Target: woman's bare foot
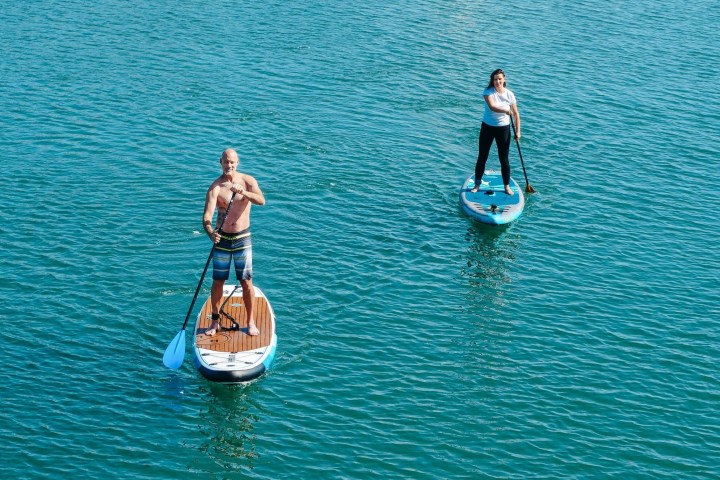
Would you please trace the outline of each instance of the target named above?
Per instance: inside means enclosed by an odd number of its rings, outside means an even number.
[[[476,193],[479,189],[480,187],[481,186],[476,184],[470,191],[472,193]]]
[[[510,185],[505,185],[505,193],[509,195],[514,195],[514,194],[513,190],[508,186]]]

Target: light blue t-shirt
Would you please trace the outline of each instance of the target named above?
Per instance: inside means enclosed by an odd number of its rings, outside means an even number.
[[[483,97],[490,96],[494,105],[508,108],[516,103],[515,97],[512,91],[506,88],[503,94],[498,94],[493,86],[483,91]],[[505,126],[510,124],[510,118],[508,114],[492,111],[486,101],[485,104],[485,109],[483,118],[483,122],[492,126]]]

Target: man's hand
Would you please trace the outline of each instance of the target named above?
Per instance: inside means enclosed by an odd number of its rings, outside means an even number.
[[[238,194],[243,195],[245,191],[245,190],[241,183],[233,183],[231,186],[230,190],[235,193]]]

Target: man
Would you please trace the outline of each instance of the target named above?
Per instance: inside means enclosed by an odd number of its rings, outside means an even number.
[[[260,335],[254,320],[254,291],[252,281],[252,252],[250,232],[250,213],[251,205],[265,205],[265,198],[256,181],[252,176],[238,172],[239,157],[235,149],[226,149],[219,160],[223,173],[211,185],[207,191],[203,219],[203,228],[215,245],[213,252],[213,279],[211,292],[212,322],[205,335],[214,336],[219,328],[219,311],[223,297],[224,282],[229,278],[231,262],[234,263],[236,274],[242,288],[244,304],[247,316],[248,335]],[[212,220],[216,207],[218,210],[217,226],[221,223],[223,215],[230,203],[233,193],[235,197],[221,229],[212,227]]]

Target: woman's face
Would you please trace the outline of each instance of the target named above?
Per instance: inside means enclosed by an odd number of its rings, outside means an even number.
[[[505,78],[504,74],[500,73],[499,73],[493,76],[493,84],[495,88],[502,87],[504,86],[505,82]]]

